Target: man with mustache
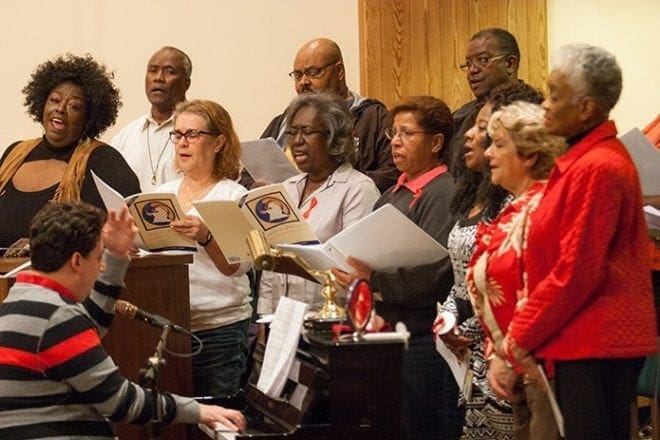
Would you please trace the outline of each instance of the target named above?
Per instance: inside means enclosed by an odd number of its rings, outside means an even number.
[[[304,44],[297,53],[293,65],[293,70],[288,74],[294,82],[294,87],[297,94],[317,92],[326,92],[335,94],[344,99],[354,118],[354,133],[358,146],[358,158],[355,168],[372,178],[381,192],[393,185],[398,177],[398,173],[392,162],[390,144],[384,133],[386,127],[391,124],[385,105],[377,100],[360,96],[346,85],[346,73],[340,48],[333,40],[318,38]],[[286,113],[286,109],[283,114],[276,116],[262,134],[262,138],[274,137],[282,147],[286,147],[284,133]],[[245,181],[245,175],[243,181],[250,186],[252,182]]]
[[[145,93],[151,105],[151,111],[125,126],[111,141],[111,145],[120,151],[139,178],[142,191],[146,192],[155,190],[160,184],[173,179],[177,176],[172,164],[173,154],[173,146],[168,134],[174,127],[172,115],[176,104],[186,100],[186,93],[191,83],[192,64],[190,58],[178,48],[166,46],[158,50],[150,59],[147,65],[145,80]]]
[[[498,85],[517,81],[520,56],[520,51],[515,37],[506,30],[498,28],[489,28],[478,32],[471,37],[468,47],[464,63],[460,65],[461,69],[466,72],[468,81],[475,98],[461,107],[453,113],[455,131],[451,140],[448,153],[445,157],[451,173],[457,178],[455,155],[460,153],[465,142],[464,137],[465,133],[473,124],[479,109],[487,99],[491,91]]]

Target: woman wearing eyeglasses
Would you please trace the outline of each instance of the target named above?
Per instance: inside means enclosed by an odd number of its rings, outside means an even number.
[[[202,341],[202,351],[193,357],[193,390],[196,395],[212,396],[229,407],[239,400],[240,380],[247,364],[247,330],[252,311],[249,283],[246,273],[250,268],[249,264],[229,264],[217,243],[193,206],[193,201],[210,200],[236,200],[246,193],[246,189],[234,181],[239,173],[240,144],[229,115],[224,108],[215,102],[203,100],[194,100],[178,104],[175,110],[174,129],[170,135],[175,147],[175,168],[183,174],[182,178],[162,184],[156,191],[174,192],[186,214],[186,218],[170,223],[171,228],[198,243],[199,251],[195,253],[193,263],[189,266],[191,323],[192,332]],[[199,349],[199,342],[193,339],[192,344],[193,353]]]
[[[298,205],[299,210],[322,243],[371,212],[374,204],[380,195],[372,179],[353,168],[352,163],[356,161],[357,151],[353,136],[353,120],[350,112],[339,97],[323,93],[300,94],[290,105],[287,115],[285,134],[296,164],[302,173],[285,181],[284,185]],[[280,274],[264,273],[259,291],[258,310],[260,314],[274,313],[280,297],[285,296],[307,303],[310,311],[319,311],[323,303],[320,286],[299,277]]]
[[[439,262],[410,269],[399,268],[394,274],[375,271],[356,259],[348,259],[355,271],[348,273],[333,269],[341,285],[347,285],[357,278],[368,279],[373,290],[382,294],[382,300],[376,303],[377,312],[392,324],[403,321],[411,335],[404,360],[404,385],[403,420],[406,433],[409,439],[434,438],[457,439],[461,436],[463,417],[457,406],[458,388],[447,364],[437,352],[430,332],[436,313],[436,303],[445,300],[454,280],[449,257]],[[455,191],[453,178],[448,172],[445,163],[445,145],[451,138],[453,131],[453,120],[448,107],[442,100],[429,96],[418,96],[405,99],[390,111],[394,123],[386,133],[391,142],[393,162],[401,174],[396,185],[385,192],[375,204],[374,210],[389,202],[444,246],[455,220],[449,209]]]

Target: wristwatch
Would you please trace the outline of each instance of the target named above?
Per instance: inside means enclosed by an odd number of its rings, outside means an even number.
[[[207,236],[203,241],[198,241],[197,244],[203,247],[207,246],[213,239],[213,236],[209,229]]]

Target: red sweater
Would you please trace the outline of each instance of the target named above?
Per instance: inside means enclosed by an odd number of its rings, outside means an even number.
[[[656,332],[654,304],[651,289],[647,228],[643,215],[640,185],[636,169],[623,145],[616,138],[616,127],[612,121],[606,121],[595,128],[557,160],[549,179],[545,195],[538,208],[533,214],[524,260],[528,275],[529,296],[527,302],[516,314],[510,325],[508,337],[516,344],[542,358],[562,360],[641,357],[656,351]]]

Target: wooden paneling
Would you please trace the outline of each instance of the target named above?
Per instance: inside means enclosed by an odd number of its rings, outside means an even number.
[[[479,30],[491,27],[499,27],[509,30],[517,39],[521,52],[519,77],[535,87],[545,90],[545,82],[547,75],[547,31],[546,0],[359,0],[361,84],[362,95],[380,99],[389,107],[405,96],[424,94],[433,95],[445,100],[453,110],[473,98],[466,79],[466,74],[457,67],[463,63],[470,37]]]

